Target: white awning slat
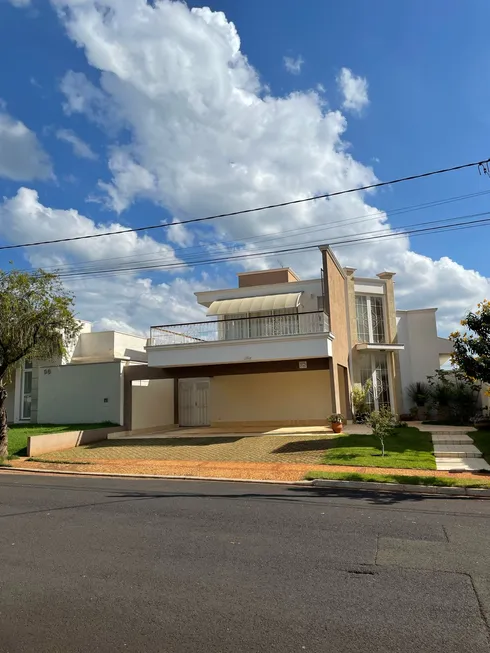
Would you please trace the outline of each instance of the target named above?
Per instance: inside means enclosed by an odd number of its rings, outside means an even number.
[[[298,307],[302,293],[291,293],[263,296],[214,301],[207,311],[207,315],[222,315],[246,313],[270,310],[283,310]]]

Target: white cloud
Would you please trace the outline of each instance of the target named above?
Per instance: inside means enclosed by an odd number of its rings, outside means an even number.
[[[156,283],[148,278],[141,278],[134,270],[122,273],[103,275],[97,278],[85,277],[66,278],[64,282],[76,295],[76,307],[80,317],[95,322],[97,328],[106,328],[109,322],[131,325],[132,330],[146,333],[151,324],[185,322],[203,317],[203,310],[195,304],[193,292],[202,289],[206,289],[210,286],[200,277],[193,280],[173,279],[166,283]],[[146,263],[170,264],[179,262],[172,247],[147,236],[132,232],[109,237],[104,237],[26,249],[26,259],[35,267],[57,267],[62,273],[66,264],[75,264],[79,271],[92,269],[96,266],[125,265],[129,267]],[[45,206],[40,202],[36,190],[21,187],[16,195],[0,203],[0,236],[2,240],[13,244],[29,240],[48,240],[124,229],[123,225],[115,223],[97,225],[89,218],[72,209],[56,209]]]
[[[194,239],[194,235],[192,231],[178,220],[173,219],[172,224],[175,225],[168,229],[167,235],[167,239],[172,242],[181,247],[187,247],[193,244]]]
[[[287,56],[283,56],[283,62],[286,70],[290,73],[294,75],[299,75],[301,71],[304,61],[303,57],[300,55],[295,58]]]
[[[151,4],[143,0],[54,0],[69,35],[85,52],[88,61],[98,76],[97,86],[78,73],[69,72],[63,81],[67,112],[81,112],[98,124],[124,128],[124,147],[114,146],[110,158],[112,179],[100,184],[114,210],[121,211],[137,198],[145,198],[166,207],[177,220],[262,205],[369,184],[377,180],[372,169],[354,159],[343,136],[348,124],[342,112],[331,110],[317,92],[299,92],[283,97],[272,96],[259,82],[259,77],[240,50],[240,40],[234,25],[222,13],[164,0]],[[440,306],[439,321],[444,328],[460,319],[461,312],[490,293],[488,280],[476,271],[467,270],[447,258],[436,261],[412,252],[408,238],[375,241],[336,250],[343,263],[357,267],[361,274],[374,274],[386,268],[396,271],[400,307]],[[374,207],[372,194],[361,193],[207,223],[214,231],[213,242],[238,241],[245,251],[262,251],[266,245],[244,239],[269,237],[268,249],[293,247],[307,240],[319,242],[369,231],[390,232],[388,217]],[[308,254],[282,254],[245,262],[241,265],[258,268],[279,259],[295,267],[302,276],[319,275],[319,255]],[[367,82],[343,68],[344,109],[359,110],[368,103]],[[211,278],[207,284],[218,288],[217,280]],[[354,222],[353,216],[371,216]],[[291,234],[290,229],[310,230]]]
[[[31,5],[31,0],[8,0],[13,6],[21,8],[22,7],[26,7]]]
[[[363,108],[369,104],[368,91],[368,83],[366,79],[362,77],[354,75],[350,69],[343,67],[337,78],[338,87],[344,97],[342,105],[345,109],[359,113]]]
[[[74,154],[79,157],[91,160],[96,160],[98,157],[96,153],[92,150],[90,146],[86,143],[71,130],[67,129],[58,129],[56,132],[56,137],[60,140],[65,142],[72,146]]]
[[[0,103],[0,176],[16,181],[39,179],[46,179],[53,176],[50,159],[43,149],[34,132],[27,128],[25,124],[9,115],[5,110],[4,105]]]

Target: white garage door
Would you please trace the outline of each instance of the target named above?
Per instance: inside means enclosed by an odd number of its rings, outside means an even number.
[[[210,382],[209,378],[203,378],[199,379],[179,379],[179,425],[187,427],[192,426],[207,426],[210,424],[208,407],[209,403],[209,394]]]

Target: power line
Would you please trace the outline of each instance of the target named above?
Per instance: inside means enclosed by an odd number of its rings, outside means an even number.
[[[464,200],[490,194],[490,189],[469,194],[450,197],[423,203],[388,210],[378,211],[351,218],[320,223],[316,223],[295,229],[272,232],[262,235],[248,236],[238,236],[232,241],[221,241],[220,246],[235,246],[239,243],[250,242],[255,245],[264,243],[271,240],[275,243],[280,240],[286,240],[296,234],[300,234],[321,231],[328,231],[338,225],[344,226],[359,223],[368,222],[375,218],[388,214],[389,217]],[[137,254],[114,257],[108,257],[81,262],[42,268],[46,270],[55,270],[58,274],[83,269],[96,271],[100,268],[96,263],[105,263],[109,261],[124,260],[131,264],[133,259],[137,258],[138,263],[144,261],[149,264],[157,261],[164,262],[172,257],[155,256],[157,252],[151,252],[144,256]],[[172,254],[191,253],[198,256],[202,252],[207,252],[206,245],[200,245],[177,248],[172,248]],[[459,216],[456,220],[462,217],[475,217],[473,216]]]
[[[204,265],[216,264],[229,261],[263,257],[280,254],[302,252],[316,249],[323,242],[317,242],[310,245],[280,249],[263,252],[253,252],[218,258],[213,258],[188,262],[180,262],[163,265],[161,264],[101,270],[95,272],[87,271],[60,274],[60,278],[78,278],[86,276],[97,277],[107,274],[119,274],[123,272],[133,272],[141,270],[162,269],[175,269]],[[418,229],[408,229],[404,231],[397,231],[386,233],[381,233],[366,232],[366,238],[347,238],[343,240],[330,241],[330,246],[339,247],[389,238],[399,238],[408,236],[425,235],[447,231],[484,226],[490,224],[490,218],[444,225],[440,225]],[[490,215],[490,212],[486,212],[476,215]]]
[[[477,166],[480,172],[489,175],[490,158],[486,160],[468,163],[391,180],[349,189],[273,204],[231,212],[195,218],[177,223],[170,223],[131,228],[116,231],[57,239],[19,244],[0,246],[0,250],[7,250],[51,244],[83,240],[134,232],[138,232],[171,227],[174,224],[184,224],[196,223],[268,210],[275,208],[282,208],[308,202],[335,197],[356,192],[366,191],[386,186],[461,170]]]

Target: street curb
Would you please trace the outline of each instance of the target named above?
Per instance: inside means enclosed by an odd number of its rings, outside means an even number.
[[[457,497],[490,498],[490,489],[454,487],[425,486],[409,484],[378,483],[374,482],[319,479],[296,481],[286,481],[258,479],[243,479],[220,477],[177,475],[131,474],[123,474],[99,472],[91,472],[56,470],[48,470],[40,468],[28,468],[4,466],[0,466],[0,472],[18,472],[51,475],[84,476],[118,478],[205,481],[251,483],[324,488],[328,489],[353,490],[364,490],[372,492],[398,493],[422,495],[437,495]]]
[[[481,498],[490,498],[490,489],[455,487],[425,486],[421,485],[367,482],[320,479],[314,479],[312,482],[313,487],[350,490],[363,490],[380,492],[399,493],[407,493],[421,495],[436,495]]]
[[[54,475],[103,477],[118,478],[150,479],[171,480],[188,480],[205,481],[234,482],[287,485],[304,486],[312,486],[314,482],[305,480],[297,481],[264,480],[256,479],[243,479],[220,477],[177,475],[134,474],[123,474],[99,472],[67,471],[63,470],[53,470],[37,468],[27,468],[4,466],[0,466],[0,472],[17,472],[41,474]]]

